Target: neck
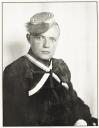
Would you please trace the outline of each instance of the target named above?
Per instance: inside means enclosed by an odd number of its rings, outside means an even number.
[[[50,60],[43,60],[36,57],[33,53],[31,49],[30,49],[28,53],[38,61],[42,63],[46,66],[49,67],[50,63]]]

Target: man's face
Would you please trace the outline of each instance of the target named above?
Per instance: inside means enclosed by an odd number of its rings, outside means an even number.
[[[57,41],[59,37],[59,30],[58,26],[55,25],[53,26],[46,32],[38,36],[36,36],[30,35],[30,43],[33,54],[36,58],[43,60],[48,60],[52,58],[56,49],[57,43]]]

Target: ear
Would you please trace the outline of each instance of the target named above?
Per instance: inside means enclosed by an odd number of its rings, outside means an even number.
[[[26,37],[29,42],[30,42],[30,34],[26,34]]]

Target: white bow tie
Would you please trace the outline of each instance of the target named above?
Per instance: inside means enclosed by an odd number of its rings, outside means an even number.
[[[28,54],[27,54],[25,55],[28,60],[29,60],[34,64],[46,72],[46,74],[45,72],[41,79],[34,88],[28,91],[28,95],[30,96],[34,94],[39,91],[47,80],[50,75],[51,74],[47,72],[51,72],[49,71],[52,70],[52,60],[49,67],[47,67],[43,64],[30,55]],[[52,78],[53,76],[56,80],[56,81],[60,83],[61,81],[58,76],[54,73],[52,73]],[[62,82],[62,85],[66,87],[68,90],[68,85],[66,83]]]

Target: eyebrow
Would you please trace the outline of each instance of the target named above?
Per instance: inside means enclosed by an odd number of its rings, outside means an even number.
[[[54,37],[52,36],[48,36],[50,37],[42,35],[44,33],[40,34],[35,34],[35,35],[32,33],[29,34],[31,35],[35,38],[40,36],[44,38],[46,37],[51,39],[58,40],[59,36]]]

